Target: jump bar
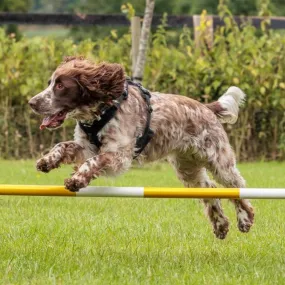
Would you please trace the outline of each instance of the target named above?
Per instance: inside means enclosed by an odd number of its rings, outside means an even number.
[[[80,197],[126,197],[149,198],[230,198],[234,199],[243,198],[266,199],[285,199],[285,188],[208,188],[167,188],[163,187],[159,188],[153,187],[118,187],[96,186],[89,186],[77,192],[71,192],[63,186],[45,185],[0,185],[0,195],[23,196],[57,196]]]

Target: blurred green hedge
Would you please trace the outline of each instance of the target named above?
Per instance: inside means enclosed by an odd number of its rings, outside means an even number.
[[[230,16],[225,16],[225,26],[216,29],[212,49],[202,42],[199,48],[195,48],[195,43],[192,39],[190,30],[185,27],[179,36],[179,42],[174,45],[171,36],[163,23],[152,36],[145,70],[144,85],[151,90],[185,95],[203,102],[209,102],[217,99],[230,85],[238,85],[247,95],[247,101],[245,107],[241,111],[238,123],[232,126],[225,126],[229,134],[233,146],[239,160],[268,159],[285,159],[285,37],[276,32],[265,29],[267,24],[263,22],[263,29],[258,31],[247,22],[240,30]],[[48,38],[23,38],[19,41],[15,40],[12,34],[8,36],[0,29],[0,148],[0,157],[9,158],[25,158],[38,156],[56,142],[72,138],[74,122],[66,122],[63,128],[53,132],[45,131],[39,132],[40,118],[32,113],[27,104],[28,99],[45,88],[52,72],[66,55],[83,55],[93,59],[97,62],[102,61],[117,62],[124,65],[126,73],[130,74],[131,64],[130,60],[131,40],[130,33],[118,38],[114,30],[109,37],[93,42],[86,40],[76,44],[71,39],[59,40]],[[202,23],[201,32],[205,28]]]

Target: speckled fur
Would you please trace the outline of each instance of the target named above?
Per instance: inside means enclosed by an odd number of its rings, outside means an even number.
[[[223,127],[215,113],[216,105],[221,108],[219,104],[213,104],[207,107],[199,102],[182,96],[152,92],[151,103],[153,110],[151,121],[151,128],[155,134],[153,138],[138,159],[140,163],[152,162],[166,157],[176,171],[178,177],[186,187],[216,187],[214,182],[209,179],[206,169],[211,172],[215,180],[226,187],[232,187],[245,188],[245,182],[236,167],[235,157]],[[37,162],[37,169],[46,172],[57,167],[62,163],[77,163],[77,171],[69,178],[65,180],[65,186],[72,191],[77,191],[81,188],[87,186],[91,180],[103,175],[108,176],[118,175],[128,170],[132,165],[135,148],[136,138],[141,135],[145,127],[147,113],[146,104],[142,98],[138,89],[133,86],[128,86],[129,95],[127,100],[122,103],[114,118],[105,126],[99,134],[102,145],[99,151],[94,145],[90,144],[85,134],[77,124],[75,131],[74,141],[62,143],[53,148],[51,152]],[[219,199],[206,199],[202,201],[217,238],[224,239],[229,229],[229,222],[223,211]],[[248,232],[253,223],[254,215],[252,205],[246,200],[234,200],[238,221],[238,228],[243,232]],[[68,115],[78,120],[90,121],[94,120],[94,113],[90,106],[82,106],[75,109]]]

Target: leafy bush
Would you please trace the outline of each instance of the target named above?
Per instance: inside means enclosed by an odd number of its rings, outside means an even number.
[[[145,71],[144,85],[151,90],[180,94],[205,102],[215,100],[231,85],[236,85],[243,89],[248,96],[246,106],[241,112],[240,119],[236,125],[226,127],[235,150],[239,159],[248,160],[260,158],[270,159],[285,158],[285,152],[285,51],[285,38],[275,32],[266,30],[258,34],[255,28],[246,23],[242,29],[236,26],[230,15],[224,14],[225,26],[216,29],[213,47],[209,49],[205,43],[196,48],[189,29],[184,28],[179,37],[179,43],[175,45],[168,43],[170,36],[163,23],[153,35]],[[19,41],[5,35],[4,31],[0,29],[0,95],[1,105],[0,120],[2,129],[0,133],[0,157],[22,158],[38,156],[40,152],[44,151],[56,142],[71,138],[74,124],[68,121],[62,129],[52,132],[40,132],[38,128],[40,119],[32,113],[27,105],[27,100],[45,88],[50,75],[65,55],[82,55],[93,58],[96,62],[104,60],[123,64],[129,75],[131,66],[130,57],[131,41],[129,33],[118,38],[115,31],[108,37],[94,42],[87,40],[75,44],[69,39],[62,41],[49,38],[23,38]]]

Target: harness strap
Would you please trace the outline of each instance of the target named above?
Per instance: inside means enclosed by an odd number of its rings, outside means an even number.
[[[98,134],[103,127],[113,118],[117,110],[117,106],[113,106],[109,108],[107,112],[104,113],[99,121],[95,121],[91,124],[93,125],[86,124],[79,121],[79,125],[80,127],[86,134],[90,143],[96,145],[97,148],[100,148],[102,145],[103,144],[99,141]]]
[[[126,100],[128,96],[128,85],[132,85],[137,87],[140,91],[141,95],[146,103],[147,107],[147,117],[145,129],[143,134],[139,137],[138,137],[136,142],[134,159],[138,157],[144,149],[151,139],[153,137],[154,133],[150,128],[151,115],[152,111],[150,100],[151,95],[149,91],[143,87],[140,83],[136,83],[127,78],[126,80],[125,89],[122,95],[116,100],[114,100],[114,105],[105,110],[101,116],[100,120],[95,120],[91,125],[78,121],[80,127],[86,134],[90,143],[95,145],[99,149],[102,145],[102,141],[101,143],[98,137],[98,134],[103,128],[115,115],[115,114],[123,100]]]
[[[144,132],[141,136],[137,138],[136,144],[136,148],[135,152],[134,159],[138,157],[142,152],[145,148],[154,135],[154,132],[150,128],[151,114],[153,110],[152,109],[150,102],[151,95],[150,92],[139,83],[136,83],[128,79],[128,83],[139,88],[141,95],[145,101],[147,105],[147,117],[146,124]]]

